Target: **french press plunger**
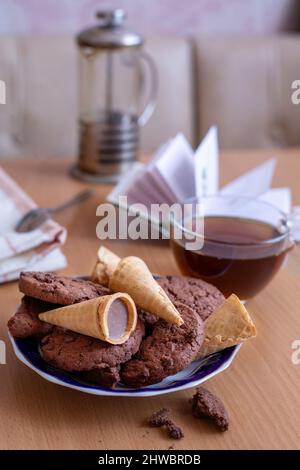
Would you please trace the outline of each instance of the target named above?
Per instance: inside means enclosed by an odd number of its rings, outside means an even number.
[[[144,126],[154,111],[157,91],[157,75],[155,66],[150,56],[142,50],[143,38],[138,34],[125,29],[124,24],[125,14],[123,10],[118,9],[110,11],[101,11],[96,14],[100,24],[83,31],[77,36],[77,42],[80,54],[79,101],[79,160],[77,164],[72,170],[73,175],[85,180],[97,182],[116,182],[133,164],[137,158],[140,126]],[[145,93],[149,96],[146,104]]]

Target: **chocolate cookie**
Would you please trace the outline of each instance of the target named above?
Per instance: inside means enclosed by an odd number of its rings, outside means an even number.
[[[43,336],[51,332],[53,328],[53,326],[38,319],[39,314],[57,307],[57,305],[46,302],[26,296],[21,299],[21,303],[17,311],[8,322],[8,328],[13,337],[20,338],[25,338],[31,336]]]
[[[157,279],[157,281],[167,294],[175,305],[178,302],[185,304],[195,310],[200,316],[203,321],[205,321],[225,299],[222,293],[214,286],[206,282],[199,279],[182,276],[167,276]]]
[[[159,319],[159,317],[146,311],[142,309],[138,308],[137,311],[139,317],[147,326],[152,327]]]
[[[109,388],[113,388],[120,380],[119,367],[109,367],[111,368],[95,369],[90,371],[78,372],[75,375],[73,371],[73,373],[78,379],[93,385],[100,385]]]
[[[200,387],[196,389],[196,392],[191,401],[193,415],[197,418],[207,418],[213,421],[218,428],[223,432],[227,430],[229,426],[229,417],[224,405],[219,398],[204,387]]]
[[[143,340],[137,358],[131,360],[124,365],[121,375],[123,382],[129,386],[136,387],[153,384],[159,382],[169,375],[172,375],[183,369],[192,361],[203,342],[204,338],[204,325],[200,317],[194,310],[187,306],[177,302],[176,305],[185,323],[180,327],[160,319],[154,326],[152,334]]]
[[[101,285],[87,281],[69,277],[59,276],[53,273],[33,272],[24,272],[20,274],[19,287],[20,291],[27,295],[44,301],[62,305],[68,305],[88,300],[100,296],[109,294],[109,290]]]
[[[114,368],[127,361],[138,351],[144,334],[144,324],[138,320],[136,329],[125,343],[119,345],[115,345],[90,337],[56,327],[55,327],[51,333],[43,338],[40,343],[40,351],[41,355],[45,361],[58,368],[68,371],[90,371],[96,369],[101,369]]]

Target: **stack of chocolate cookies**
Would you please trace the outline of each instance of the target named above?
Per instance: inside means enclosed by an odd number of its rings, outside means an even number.
[[[127,341],[122,344],[113,344],[40,321],[39,314],[62,306],[70,305],[103,296],[111,293],[107,287],[87,280],[61,276],[51,273],[30,272],[20,274],[19,289],[24,295],[17,311],[8,323],[9,332],[16,338],[34,337],[39,343],[40,354],[45,361],[55,367],[73,374],[80,380],[111,387],[120,382],[132,387],[139,387],[159,382],[168,376],[172,375],[185,368],[196,356],[204,340],[204,322],[224,301],[223,295],[214,287],[198,279],[171,276],[161,277],[157,281],[177,309],[184,322],[182,325],[176,325],[138,308],[138,320],[135,329]]]

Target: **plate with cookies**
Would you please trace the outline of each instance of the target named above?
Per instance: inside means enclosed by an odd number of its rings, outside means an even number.
[[[102,245],[97,253],[97,262],[90,277],[67,277],[48,272],[22,272],[19,281],[19,289],[23,296],[16,312],[8,322],[9,335],[15,354],[20,361],[48,381],[83,392],[96,395],[121,396],[150,396],[173,392],[197,386],[230,366],[242,343],[256,336],[256,328],[246,308],[234,294],[226,299],[216,287],[199,279],[181,276],[154,276],[141,258],[131,256],[120,258]]]

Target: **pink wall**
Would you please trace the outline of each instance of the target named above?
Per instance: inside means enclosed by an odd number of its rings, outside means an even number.
[[[298,0],[0,0],[0,33],[6,34],[15,33],[66,32],[64,31],[74,32],[93,22],[93,12],[102,7],[122,7],[128,12],[129,22],[138,30],[147,34],[192,34],[223,33],[228,32],[248,34],[263,34],[277,31],[294,30],[300,26],[300,21],[296,5]]]

